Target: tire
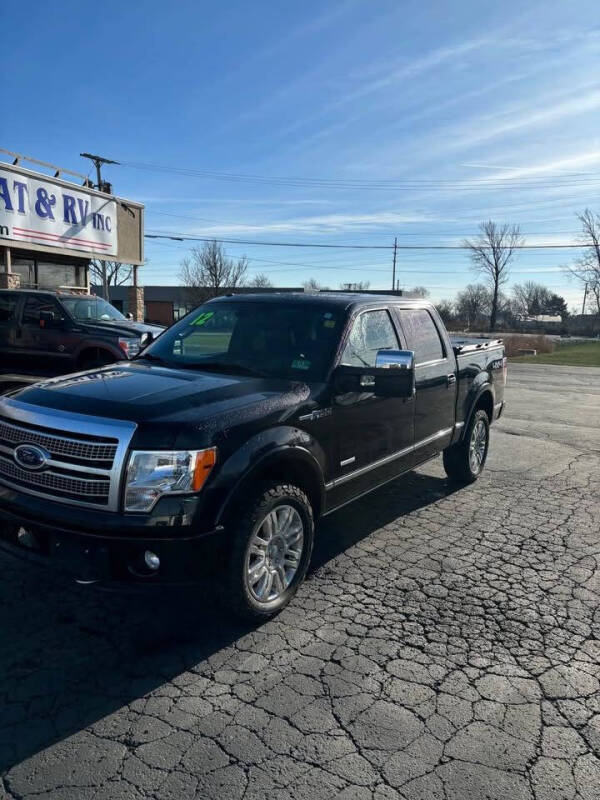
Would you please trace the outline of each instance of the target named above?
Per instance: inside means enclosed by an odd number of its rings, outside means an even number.
[[[475,412],[472,416],[464,436],[461,441],[443,451],[443,463],[446,474],[452,481],[463,484],[468,484],[477,480],[482,473],[488,453],[490,428],[489,419],[485,411],[481,409]]]
[[[270,482],[260,484],[256,491],[242,504],[245,510],[236,511],[229,523],[232,533],[232,546],[226,579],[223,583],[226,593],[223,600],[236,616],[253,621],[265,621],[274,616],[289,604],[304,578],[310,561],[314,539],[314,521],[312,507],[305,493],[294,485]]]

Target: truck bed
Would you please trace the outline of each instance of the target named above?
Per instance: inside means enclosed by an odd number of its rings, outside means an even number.
[[[456,337],[450,336],[450,340],[454,351],[456,355],[460,355],[469,352],[480,350],[489,350],[503,345],[502,339],[487,339],[471,337]]]

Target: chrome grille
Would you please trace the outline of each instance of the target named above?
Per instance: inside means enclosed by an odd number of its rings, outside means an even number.
[[[40,487],[49,491],[68,495],[74,498],[81,496],[98,498],[98,503],[107,504],[111,480],[107,477],[100,480],[96,479],[78,478],[67,476],[49,471],[34,472],[23,470],[4,456],[0,456],[0,474],[27,486]]]
[[[54,456],[70,456],[77,459],[93,461],[106,461],[112,464],[117,448],[117,442],[111,443],[96,443],[67,438],[63,436],[55,436],[19,426],[0,420],[0,440],[16,445],[24,443],[42,445]]]
[[[0,402],[0,484],[23,492],[63,503],[113,511],[120,508],[120,480],[130,442],[136,427],[135,423],[119,420],[112,420],[33,406],[21,402],[15,398],[1,397]],[[36,470],[23,468],[14,458],[15,448],[25,444],[42,446],[51,456],[43,467]]]

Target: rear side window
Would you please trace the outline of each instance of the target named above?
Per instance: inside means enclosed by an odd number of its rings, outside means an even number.
[[[375,367],[377,352],[381,349],[399,349],[397,337],[387,310],[377,310],[362,313],[354,320],[341,360],[342,365]]]
[[[444,349],[436,326],[429,312],[425,309],[403,309],[400,313],[403,328],[408,338],[409,346],[415,353],[415,364],[419,364],[444,358]]]
[[[14,294],[10,292],[0,293],[0,322],[10,321],[15,318],[16,309],[18,297]]]

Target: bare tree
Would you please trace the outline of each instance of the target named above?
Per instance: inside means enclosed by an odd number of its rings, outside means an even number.
[[[358,282],[341,282],[339,288],[343,291],[356,291],[354,292],[366,291],[370,288],[370,281],[360,281]]]
[[[512,306],[514,313],[519,316],[533,316],[541,314],[548,313],[547,308],[550,302],[551,293],[549,289],[543,285],[532,281],[527,281],[522,284],[515,284],[512,288],[513,299]]]
[[[90,262],[89,272],[90,270],[90,283],[101,286],[103,286],[104,275],[103,268],[103,264],[106,271],[106,282],[109,295],[111,286],[119,286],[128,283],[131,279],[133,267],[131,265],[113,261],[102,261],[95,259]],[[110,300],[110,297],[105,298]]]
[[[407,296],[420,299],[425,299],[429,297],[429,290],[424,286],[416,286],[406,292]]]
[[[582,227],[580,240],[584,248],[583,254],[568,271],[584,288],[587,294],[594,299],[595,313],[600,314],[600,216],[587,208],[582,214],[576,215]]]
[[[440,316],[445,323],[452,321],[455,315],[455,303],[449,300],[445,299],[440,299],[435,305],[438,312]]]
[[[303,283],[303,287],[306,292],[317,292],[328,287],[321,285],[319,281],[313,277],[311,277]]]
[[[187,293],[191,303],[200,304],[206,300],[220,295],[229,290],[233,290],[245,285],[248,263],[245,256],[235,260],[229,258],[221,244],[216,241],[203,243],[202,247],[195,247],[190,251],[190,255],[183,259],[179,276],[183,285],[187,287]]]
[[[258,273],[249,281],[248,286],[255,288],[272,288],[273,284],[266,274],[262,273]]]
[[[496,327],[500,290],[508,279],[510,263],[515,255],[516,249],[524,243],[519,226],[499,225],[489,220],[480,224],[480,236],[475,240],[464,240],[463,246],[469,249],[474,270],[485,278],[491,292],[490,322],[489,327],[492,332]]]
[[[491,305],[491,293],[487,287],[483,284],[468,284],[464,290],[458,293],[455,305],[457,316],[466,323],[469,328],[480,323],[486,318],[489,313]]]

